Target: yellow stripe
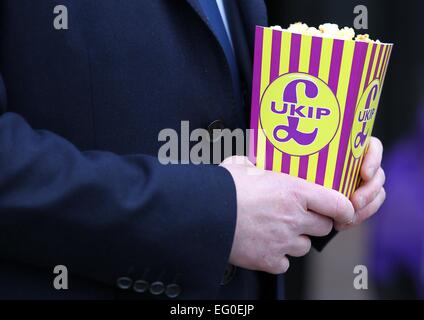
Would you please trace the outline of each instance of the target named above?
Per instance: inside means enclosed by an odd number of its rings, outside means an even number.
[[[271,53],[272,41],[272,29],[264,28],[263,31],[263,40],[262,57],[261,74],[260,95],[262,98],[263,93],[268,85],[269,84],[270,72]],[[260,125],[260,119],[258,122],[258,135],[257,158],[257,167],[264,169],[265,167],[266,140],[265,136]]]
[[[279,74],[281,75],[287,73],[289,69],[290,56],[291,40],[291,33],[285,32],[283,32],[282,35],[281,45],[280,56],[280,61]]]
[[[326,83],[328,83],[329,74],[330,68],[331,56],[333,44],[332,39],[324,38],[322,42],[321,52],[320,59],[320,63],[318,77]],[[317,170],[318,162],[318,158],[319,152],[309,156],[308,170],[307,175],[307,180],[311,182],[315,182]]]
[[[300,57],[299,62],[299,72],[309,72],[310,55],[312,38],[313,37],[309,36],[303,35],[301,39]]]
[[[296,156],[291,156],[290,163],[290,169],[289,174],[293,176],[298,176],[299,162],[300,164],[300,157]]]
[[[281,172],[282,154],[279,150],[274,148],[273,161],[273,166],[272,170],[276,172]]]
[[[338,150],[340,140],[341,130],[345,108],[347,93],[354,50],[354,42],[346,41],[344,45],[339,78],[337,94],[337,98],[340,104],[341,113],[340,122],[337,134],[331,143],[330,143],[328,155],[327,168],[325,178],[324,185],[331,188],[333,183],[336,166]]]

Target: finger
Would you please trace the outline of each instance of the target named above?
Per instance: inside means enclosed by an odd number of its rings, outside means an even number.
[[[376,213],[384,202],[386,197],[386,192],[384,188],[382,188],[378,194],[372,202],[370,203],[364,208],[360,210],[356,213],[357,218],[355,221],[356,224],[358,224],[369,218]]]
[[[290,264],[288,259],[284,254],[281,258],[281,256],[270,257],[267,262],[262,271],[273,274],[282,274],[286,272],[289,268]]]
[[[380,140],[375,137],[371,137],[368,149],[366,153],[361,167],[360,174],[363,180],[366,181],[370,180],[376,173],[381,164],[383,152],[383,146]]]
[[[380,167],[377,172],[372,179],[367,182],[363,183],[354,193],[351,198],[353,204],[356,211],[358,211],[362,209],[372,202],[377,196],[380,192],[384,185],[385,181],[385,175],[384,170]]]
[[[287,251],[287,254],[293,257],[300,257],[305,255],[310,251],[311,247],[311,242],[310,238],[304,235],[300,235],[293,240],[293,242],[290,247]]]
[[[351,222],[354,218],[354,209],[352,203],[342,194],[334,190],[302,180],[300,184],[301,196],[305,196],[306,204],[307,209],[330,218],[343,224]]]
[[[290,264],[289,259],[285,256],[283,256],[283,257],[280,264],[281,265],[281,269],[279,273],[277,274],[282,274],[287,272],[289,268]]]
[[[375,199],[369,204],[364,208],[356,213],[356,217],[352,223],[343,225],[341,224],[336,224],[335,227],[339,231],[348,229],[363,222],[365,220],[369,218],[373,215],[378,212],[379,209],[384,202],[386,197],[386,192],[384,188],[383,187]]]
[[[333,227],[333,221],[329,218],[322,215],[316,214],[315,212],[307,211],[304,215],[304,219],[301,224],[301,230],[299,230],[300,233],[311,236],[316,236],[318,237],[328,235],[331,231]]]

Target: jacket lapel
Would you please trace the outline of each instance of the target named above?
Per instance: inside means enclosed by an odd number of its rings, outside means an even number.
[[[234,48],[238,64],[241,72],[244,95],[246,99],[245,106],[248,109],[250,105],[252,85],[251,84],[253,73],[253,56],[255,29],[256,25],[263,26],[267,26],[267,16],[265,4],[263,0],[229,0],[225,2],[228,22],[231,31]]]
[[[267,13],[264,0],[224,0],[225,7],[235,52],[236,58],[242,77],[242,84],[245,97],[247,97],[246,105],[247,109],[250,105],[251,84],[252,78],[253,56],[255,29],[256,25],[267,26]],[[198,0],[186,0],[197,14],[207,26],[214,36],[218,44],[222,46],[203,12]],[[206,0],[209,1],[217,1],[215,0]]]

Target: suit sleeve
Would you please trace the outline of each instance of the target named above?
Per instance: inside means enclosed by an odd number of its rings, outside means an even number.
[[[135,279],[161,279],[165,283],[176,282],[182,287],[183,297],[207,298],[218,290],[228,259],[232,244],[236,218],[236,193],[232,177],[226,169],[210,165],[161,165],[156,158],[143,155],[119,156],[109,152],[95,151],[82,152],[64,138],[47,131],[34,130],[19,114],[7,112],[0,116],[0,258],[48,269],[52,273],[55,265],[65,265],[69,272],[100,282],[115,286],[117,278],[125,276]],[[0,100],[4,105],[6,95],[4,89],[0,89]]]

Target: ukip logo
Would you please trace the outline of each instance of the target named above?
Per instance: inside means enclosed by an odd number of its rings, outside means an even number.
[[[350,139],[352,153],[355,158],[360,158],[363,153],[371,134],[380,95],[380,81],[375,78],[367,87],[361,97],[356,108],[354,120],[352,127],[352,131]]]
[[[321,80],[308,74],[300,73],[290,73],[281,76],[271,83],[265,91],[262,97],[261,102],[260,116],[261,126],[268,140],[279,150],[288,154],[298,156],[309,155],[317,152],[326,146],[334,137],[338,129],[340,118],[340,110],[338,102],[331,89]]]

